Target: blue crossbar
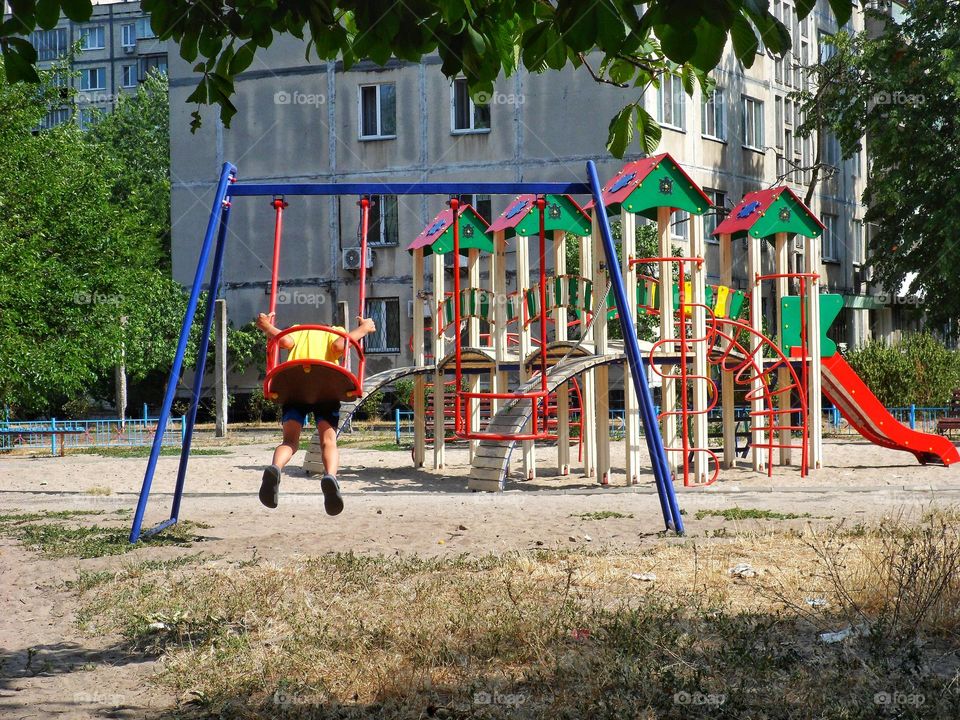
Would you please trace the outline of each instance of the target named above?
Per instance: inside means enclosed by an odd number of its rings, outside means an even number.
[[[590,185],[582,183],[539,182],[423,182],[419,183],[403,182],[320,183],[266,183],[238,182],[231,185],[229,193],[232,197],[246,196],[329,195],[443,195],[447,196],[480,194],[495,195],[554,194],[586,195],[591,193]]]

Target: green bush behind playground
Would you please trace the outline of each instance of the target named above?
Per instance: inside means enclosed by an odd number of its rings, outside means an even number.
[[[849,353],[846,359],[885,406],[890,407],[913,405],[928,407],[949,405],[953,389],[960,387],[960,352],[947,349],[939,339],[928,331],[910,336],[889,345],[877,340]]]

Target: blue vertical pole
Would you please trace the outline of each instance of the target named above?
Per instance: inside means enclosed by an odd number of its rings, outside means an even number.
[[[400,445],[401,428],[400,417],[400,412],[399,408],[395,408],[395,444]]]
[[[51,452],[54,457],[57,453],[56,438],[56,432],[51,432]],[[51,429],[54,431],[56,430],[56,418],[51,418]]]
[[[652,396],[647,379],[635,327],[631,317],[623,278],[617,269],[620,263],[612,236],[602,196],[602,190],[594,162],[587,161],[587,170],[605,253],[608,271],[618,311],[630,371],[639,401],[639,407],[645,430],[645,438],[652,463],[662,511],[666,527],[682,534],[684,530],[660,430],[657,422]]]
[[[143,413],[144,423],[146,424],[148,421],[148,408],[147,403],[143,403]]]
[[[190,400],[190,407],[186,417],[184,441],[182,445],[176,484],[170,517],[175,523],[178,519],[190,451],[205,370],[217,294],[221,279],[227,230],[230,212],[229,200],[225,200],[225,206],[221,216],[220,228],[212,267],[206,307],[203,321],[198,360]]]
[[[164,429],[169,421],[172,404],[182,367],[191,329],[198,304],[202,281],[206,274],[208,262],[231,176],[235,175],[237,169],[229,163],[225,163],[222,168],[198,262],[191,293],[182,323],[177,349],[166,387],[163,402],[159,413],[157,426],[130,534],[130,543],[137,542],[140,537],[143,518],[162,443]]]
[[[909,410],[909,426],[912,430],[916,430],[916,405],[911,403]]]

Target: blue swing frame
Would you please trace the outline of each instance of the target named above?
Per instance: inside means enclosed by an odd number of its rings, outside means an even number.
[[[155,434],[129,537],[131,544],[158,533],[178,522],[214,314],[214,306],[221,279],[231,205],[234,198],[247,196],[424,195],[502,194],[506,195],[541,194],[592,195],[596,209],[608,268],[620,267],[602,196],[602,189],[594,162],[587,161],[588,183],[532,182],[502,183],[498,182],[344,183],[245,183],[237,182],[237,168],[228,161],[222,167],[181,328],[176,354],[168,379]],[[177,384],[183,368],[187,344],[198,307],[200,294],[213,253],[209,285],[210,290],[205,307],[197,368],[192,388],[170,517],[145,531],[142,526],[160,452],[164,429],[169,421]],[[619,272],[611,272],[610,277],[624,338],[628,364],[637,394],[665,527],[682,535],[684,528],[645,370],[647,362],[641,353],[635,328],[631,328],[624,279]]]

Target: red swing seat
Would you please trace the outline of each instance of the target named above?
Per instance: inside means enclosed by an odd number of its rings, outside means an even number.
[[[321,325],[297,325],[284,330],[268,341],[268,365],[263,387],[265,397],[282,404],[310,405],[327,401],[347,402],[357,399],[363,394],[361,380],[342,364],[318,359],[300,359],[278,362],[279,340],[290,333],[307,330],[318,330],[341,336],[346,340],[348,348],[341,358],[345,358],[351,346],[358,352],[361,368],[363,364],[363,352],[361,346],[343,330]]]

